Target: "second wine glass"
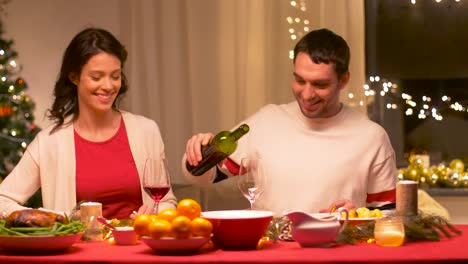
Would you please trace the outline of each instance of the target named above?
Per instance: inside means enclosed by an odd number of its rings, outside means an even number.
[[[249,201],[251,210],[253,210],[255,202],[261,195],[264,191],[266,180],[265,172],[263,163],[261,158],[243,158],[240,165],[239,174],[237,178],[237,184],[239,189],[242,193]]]
[[[159,211],[159,203],[162,198],[168,193],[171,187],[170,180],[170,175],[168,169],[167,160],[164,158],[160,159],[147,159],[145,163],[144,172],[143,187],[147,194],[151,196],[155,203],[153,207],[153,211],[156,215]]]

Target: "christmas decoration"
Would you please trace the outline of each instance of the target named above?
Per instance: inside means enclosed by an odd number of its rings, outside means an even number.
[[[447,93],[441,94],[439,98],[432,97],[427,94],[417,96],[406,93],[402,91],[399,85],[395,82],[379,76],[370,76],[369,81],[363,85],[363,92],[365,99],[361,100],[359,95],[351,92],[347,94],[348,102],[351,105],[358,105],[361,107],[367,107],[367,111],[372,120],[378,119],[383,108],[390,110],[402,109],[404,112],[404,118],[408,118],[415,117],[420,120],[424,120],[428,118],[432,118],[437,121],[443,121],[445,117],[441,114],[451,111],[465,116],[468,112],[468,107],[463,97],[457,94],[451,94]]]
[[[10,106],[5,105],[5,106],[0,105],[0,118],[4,117],[8,117],[9,116],[12,114],[12,107]]]
[[[443,217],[435,215],[427,215],[420,212],[420,213],[414,216],[406,216],[404,221],[405,231],[405,241],[409,242],[414,241],[440,241],[443,236],[449,239],[453,237],[453,234],[462,235],[461,231],[457,229],[445,219]],[[342,243],[354,244],[357,243],[374,243],[374,221],[363,224],[357,225],[348,225],[340,235],[337,242]]]
[[[460,235],[463,233],[456,228],[443,217],[435,215],[430,215],[420,212],[416,215],[404,217],[405,233],[405,239],[407,242],[416,241],[439,241],[442,237],[451,238],[455,235]],[[348,225],[339,236],[336,242],[340,244],[373,243],[375,242],[374,235],[374,221],[370,221],[362,224]],[[291,228],[291,221],[286,217],[276,217],[272,219],[263,239],[266,241],[294,241],[294,240],[290,232]],[[396,213],[388,215],[386,216],[389,217],[396,216]]]
[[[384,107],[390,110],[400,109],[404,109],[405,116],[411,116],[415,115],[419,119],[424,119],[431,117],[435,120],[439,121],[443,120],[442,112],[448,110],[465,113],[468,113],[468,105],[464,104],[463,99],[449,94],[444,94],[439,97],[441,98],[432,98],[428,95],[423,95],[417,98],[415,96],[402,92],[398,84],[387,80],[378,76],[370,76],[369,79],[370,82],[363,85],[364,90],[363,92],[367,99],[368,110],[372,112],[372,106],[376,100],[375,96],[385,97],[387,102]]]
[[[458,188],[468,188],[468,171],[465,171],[465,163],[460,159],[451,160],[448,167],[445,163],[441,163],[435,166],[428,167],[424,165],[423,161],[414,154],[410,154],[408,159],[409,165],[407,168],[397,170],[397,175],[400,180],[409,180],[418,182],[422,187],[435,187]]]
[[[458,159],[455,159],[450,162],[449,167],[450,169],[459,173],[461,173],[463,172],[465,168],[464,163],[462,160]]]
[[[411,4],[415,5],[417,4],[417,0],[410,0]],[[458,3],[462,2],[460,1],[462,0],[453,0],[453,2]],[[441,0],[436,0],[433,2],[440,3],[443,1]]]
[[[274,217],[271,221],[264,235],[264,236],[269,238],[267,239],[276,242],[279,240],[286,241],[293,241],[292,235],[291,232],[291,222],[288,218],[283,216],[284,217]]]
[[[17,53],[12,49],[13,41],[9,40],[3,38],[3,24],[0,20],[0,182],[6,177],[18,162],[24,153],[28,145],[40,130],[34,123],[34,117],[33,113],[34,107],[34,101],[25,93],[28,87],[26,83],[22,78],[18,76],[20,69],[16,61]],[[39,191],[28,203],[26,206],[35,207],[39,207],[41,202]],[[1,9],[3,9],[4,2],[0,2]]]
[[[288,24],[288,31],[293,47],[295,42],[306,34],[310,31],[310,22],[308,18],[307,20],[308,15],[306,11],[307,11],[307,4],[305,0],[290,0],[291,11],[290,9],[291,15],[287,16],[286,20]],[[294,57],[294,52],[291,48],[289,51],[289,58],[292,60]]]

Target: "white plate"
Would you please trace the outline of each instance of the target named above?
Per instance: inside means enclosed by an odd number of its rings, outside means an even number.
[[[189,252],[194,251],[198,249],[208,242],[209,238],[205,237],[194,237],[187,239],[163,238],[158,239],[154,238],[146,237],[141,237],[141,240],[151,248],[158,252]]]
[[[360,224],[370,222],[380,218],[382,217],[375,217],[359,218],[355,217],[357,218],[348,218],[348,223],[351,224]],[[310,214],[310,215],[317,218],[321,218],[326,217],[330,215],[330,213],[314,213]],[[342,218],[339,212],[332,213],[340,219],[340,221],[344,221],[344,218]],[[384,217],[390,213],[392,211],[385,210],[381,212],[383,216]]]
[[[0,236],[0,248],[9,251],[34,252],[47,252],[63,250],[69,247],[80,239],[83,233],[78,234],[60,236]]]

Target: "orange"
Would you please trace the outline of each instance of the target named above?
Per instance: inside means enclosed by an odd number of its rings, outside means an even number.
[[[185,216],[191,219],[193,219],[197,217],[200,217],[201,212],[201,208],[200,204],[196,201],[192,199],[187,198],[179,201],[176,211],[177,211],[177,215],[181,216]]]
[[[133,225],[135,233],[136,233],[141,236],[149,235],[148,234],[148,227],[149,225],[153,220],[152,216],[148,214],[139,214],[134,220]]]
[[[158,215],[156,214],[152,214],[150,215],[152,219],[152,221],[156,221],[154,220],[158,219]]]
[[[208,220],[204,218],[200,217],[196,217],[198,218],[194,218],[191,223],[192,227],[192,233],[195,237],[196,236],[210,237],[211,234],[213,229],[212,223]]]
[[[181,239],[186,238],[190,238],[192,233],[191,221],[189,217],[183,216],[178,216],[173,219],[171,223],[172,227],[172,232],[174,237],[177,238]]]
[[[177,212],[176,210],[171,208],[167,208],[159,212],[158,216],[157,214],[157,219],[162,219],[166,220],[170,222],[177,216]]]
[[[171,235],[171,224],[169,221],[162,219],[157,219],[155,220],[149,224],[148,231],[150,237],[155,238],[167,237]]]

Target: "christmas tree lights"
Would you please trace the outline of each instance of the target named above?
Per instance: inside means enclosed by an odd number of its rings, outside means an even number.
[[[8,40],[3,38],[3,25],[0,20],[0,181],[5,178],[19,161],[28,145],[40,130],[34,123],[34,117],[33,113],[34,107],[34,101],[26,94],[27,86],[26,82],[19,76],[20,68],[16,60],[17,54],[12,48],[13,40]]]

